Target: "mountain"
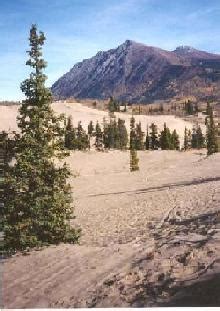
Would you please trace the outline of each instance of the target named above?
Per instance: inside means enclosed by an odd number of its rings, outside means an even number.
[[[94,57],[75,64],[71,70],[65,74],[52,85],[52,93],[57,98],[64,98],[73,97],[81,99],[84,98],[105,99],[111,96],[124,101],[133,102],[141,102],[146,103],[153,100],[164,99],[168,99],[177,96],[183,96],[194,95],[198,97],[206,96],[210,90],[217,86],[220,81],[220,55],[210,53],[198,50],[188,46],[177,47],[174,51],[168,51],[155,47],[149,46],[129,40],[126,41],[115,49],[103,52],[98,52]]]

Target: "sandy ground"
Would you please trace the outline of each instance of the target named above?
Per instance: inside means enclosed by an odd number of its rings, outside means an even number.
[[[98,121],[102,125],[104,116],[108,121],[108,112],[103,111],[90,108],[79,103],[53,103],[53,109],[58,113],[64,113],[68,116],[71,115],[73,119],[74,126],[77,126],[78,122],[81,121],[84,128],[87,129],[88,123],[92,120],[94,124]],[[163,129],[164,121],[168,127],[172,130],[176,129],[180,137],[181,141],[183,141],[185,127],[192,130],[193,124],[171,115],[162,115],[155,116],[139,115],[135,115],[136,122],[141,122],[143,131],[146,132],[147,124],[149,127],[151,123],[155,123],[158,127],[159,131]],[[9,131],[17,130],[16,119],[18,112],[18,106],[0,106],[0,130],[11,130]],[[124,113],[115,113],[116,117],[120,118],[125,120],[128,131],[130,127],[130,121],[131,115]],[[204,124],[201,126],[204,132],[205,130]]]
[[[73,225],[82,228],[82,236],[79,245],[64,245],[54,246],[38,251],[32,251],[26,256],[20,254],[5,260],[3,272],[3,297],[5,308],[67,307],[88,306],[86,299],[95,288],[112,275],[121,273],[130,266],[140,252],[144,252],[149,245],[150,224],[160,221],[164,214],[173,207],[178,206],[183,215],[193,214],[196,209],[204,210],[208,204],[213,205],[213,199],[220,189],[220,153],[207,158],[204,152],[182,152],[172,151],[138,152],[140,163],[140,171],[132,173],[129,170],[129,152],[112,151],[108,152],[98,152],[92,150],[88,152],[72,152],[67,160],[73,173],[78,176],[70,179],[73,190],[75,219]],[[52,106],[58,112],[73,116],[74,125],[81,120],[85,126],[90,120],[102,122],[103,118],[107,113],[99,111],[77,104],[63,104],[57,103]],[[182,135],[186,125],[189,129],[193,125],[172,116],[137,116],[136,120],[141,121],[144,129],[148,123],[155,122],[161,129],[165,121],[171,129],[176,129]],[[6,107],[0,106],[0,130],[16,130],[16,123],[17,107]],[[120,117],[125,118],[128,125],[130,116],[122,113]],[[115,303],[110,299],[106,306],[110,307]]]
[[[3,288],[4,306],[8,308],[65,307],[87,306],[86,297],[110,275],[123,272],[133,261],[139,252],[143,252],[149,245],[149,222],[155,222],[160,221],[164,214],[171,208],[175,206],[181,207],[183,215],[193,214],[198,209],[202,212],[208,204],[212,205],[214,196],[219,195],[220,183],[220,153],[207,158],[204,153],[192,152],[159,151],[153,152],[139,152],[140,164],[140,172],[129,173],[129,160],[127,152],[112,151],[105,153],[93,151],[89,152],[73,152],[68,160],[74,172],[80,175],[72,180],[76,219],[73,224],[82,227],[82,237],[79,245],[62,245],[32,252],[27,256],[18,255],[5,261]],[[108,307],[112,306],[113,302],[110,299]]]

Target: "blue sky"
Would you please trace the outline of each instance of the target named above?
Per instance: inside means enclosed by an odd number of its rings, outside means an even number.
[[[58,78],[67,71],[77,62],[95,55],[98,51],[113,48],[129,39],[170,50],[180,45],[189,45],[199,49],[220,53],[220,0],[214,0],[97,0],[0,0],[0,100],[21,99],[20,83],[27,77],[29,71],[25,64],[29,30],[32,23],[36,23],[39,29],[45,32],[47,38],[44,48],[44,57],[48,63],[47,73],[48,77],[47,85],[49,86]]]

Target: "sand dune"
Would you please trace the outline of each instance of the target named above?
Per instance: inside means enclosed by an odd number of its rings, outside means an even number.
[[[31,251],[27,257],[20,254],[4,261],[3,286],[4,308],[78,307],[99,306],[109,307],[118,306],[130,306],[129,301],[126,300],[130,294],[125,293],[125,300],[116,292],[109,292],[107,280],[111,280],[112,275],[121,278],[121,274],[125,271],[128,275],[133,263],[137,262],[139,254],[145,259],[147,250],[151,245],[152,241],[150,228],[161,221],[169,210],[175,208],[177,216],[188,217],[217,208],[220,201],[219,193],[220,185],[220,154],[216,154],[207,158],[205,150],[184,152],[172,151],[141,151],[137,153],[140,160],[140,171],[132,173],[129,170],[129,151],[116,151],[100,152],[92,150],[88,152],[72,152],[66,160],[72,171],[78,177],[71,177],[70,182],[72,186],[74,201],[73,205],[76,218],[71,224],[82,228],[82,234],[79,245],[62,245],[54,246],[38,251]],[[107,117],[107,113],[86,107],[79,104],[57,103],[52,105],[56,112],[73,116],[74,125],[81,120],[85,127],[90,120],[102,122],[104,116]],[[141,121],[144,129],[148,123],[155,122],[161,130],[164,122],[172,129],[176,128],[183,136],[184,126],[190,128],[192,124],[171,116],[139,116],[135,117],[137,121]],[[6,107],[0,106],[0,129],[16,129],[17,107]],[[99,296],[98,288],[104,289],[103,284],[107,284],[107,292]],[[116,115],[125,119],[128,126],[130,116],[122,113]],[[121,286],[128,286],[130,279],[126,277]]]
[[[4,279],[3,283],[4,299],[5,308],[66,307],[89,306],[91,296],[99,297],[94,291],[113,275],[119,275],[129,268],[140,254],[144,256],[151,243],[149,223],[157,224],[171,208],[175,207],[182,213],[182,217],[188,217],[197,213],[207,212],[207,208],[214,209],[219,203],[220,197],[215,196],[215,201],[212,201],[214,191],[218,195],[220,187],[220,153],[207,158],[205,153],[168,151],[142,152],[138,153],[140,160],[140,172],[129,173],[129,159],[128,152],[112,151],[103,153],[94,151],[89,152],[72,152],[68,160],[73,172],[79,173],[78,177],[70,179],[72,184],[76,219],[72,223],[82,228],[82,235],[79,246],[69,245],[52,246],[39,252],[34,251],[28,256],[18,255],[4,262]],[[122,302],[120,296],[117,296],[117,302],[108,294],[101,305],[106,307],[119,306],[130,306],[126,301]]]
[[[92,120],[95,124],[97,121],[102,125],[104,116],[108,121],[108,112],[90,108],[86,106],[79,103],[62,103],[58,102],[53,104],[53,109],[58,113],[63,113],[68,116],[70,115],[72,116],[74,125],[77,126],[78,122],[82,121],[83,126],[87,129],[87,124]],[[176,129],[180,137],[181,141],[183,141],[185,127],[192,130],[193,124],[184,120],[171,115],[146,116],[148,115],[135,115],[136,122],[142,122],[142,130],[146,132],[147,125],[149,125],[154,122],[158,127],[159,131],[163,129],[164,122],[166,122],[167,126],[172,130]],[[17,130],[16,119],[18,112],[18,106],[0,106],[0,130],[11,130],[9,131]],[[123,113],[115,113],[116,117],[125,120],[128,131],[130,126],[130,121],[131,115]],[[203,131],[206,129],[202,126]]]

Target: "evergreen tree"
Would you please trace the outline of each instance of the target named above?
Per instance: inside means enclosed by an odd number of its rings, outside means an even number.
[[[150,126],[150,131],[151,129],[150,136],[150,149],[155,150],[157,150],[159,146],[158,133],[157,124],[156,126],[153,122]]]
[[[148,127],[147,125],[147,130],[145,142],[145,149],[148,150],[150,149],[150,140]]]
[[[132,117],[130,120],[130,170],[131,172],[139,170],[139,164],[138,166],[139,160],[137,156],[137,152],[135,148],[136,146],[136,141],[135,124],[135,120],[133,116]]]
[[[203,134],[200,126],[197,126],[196,135],[197,133],[197,148],[200,149],[204,147],[205,143],[205,138]]]
[[[130,149],[135,149],[137,137],[136,138],[135,123],[135,119],[132,115],[132,118],[130,120]]]
[[[119,141],[119,149],[123,150],[127,148],[128,140],[128,135],[127,130],[125,125],[125,121],[119,118],[118,121],[118,125]]]
[[[135,141],[136,146],[135,149],[138,150],[143,150],[144,148],[144,134],[141,127],[141,123],[140,121],[137,125],[136,123],[136,143]]]
[[[174,150],[178,150],[180,149],[180,145],[179,136],[176,131],[177,130],[174,130],[171,135],[171,149]]]
[[[193,104],[189,99],[185,104],[185,108],[186,114],[190,115],[194,114],[194,109]]]
[[[188,135],[187,133],[188,137],[187,139],[188,141],[188,146],[190,150],[191,148],[192,133],[191,130],[188,130]]]
[[[167,150],[172,149],[171,134],[169,129],[166,125],[166,123],[164,123],[164,128],[161,132],[160,139],[160,145],[162,150]]]
[[[109,112],[119,112],[120,110],[120,104],[112,97],[111,96],[108,104],[108,108]]]
[[[109,124],[107,123],[105,118],[103,118],[103,142],[104,148],[110,148],[109,145]]]
[[[89,140],[88,136],[82,126],[81,121],[78,123],[77,132],[77,146],[78,150],[85,150],[89,148]]]
[[[115,144],[115,121],[112,117],[110,120],[110,122],[106,128],[105,133],[105,148],[111,149],[114,148]]]
[[[94,135],[94,130],[95,132],[94,126],[92,121],[91,120],[88,126],[88,134],[90,137]]]
[[[197,134],[196,129],[194,126],[192,132],[191,146],[192,148],[197,149],[198,145]]]
[[[96,124],[95,135],[95,146],[98,151],[101,151],[103,147],[103,134],[100,126],[98,122],[98,120]]]
[[[190,149],[191,134],[189,132],[191,131],[187,131],[189,130],[185,127],[184,134],[184,149],[185,151],[189,149]]]
[[[114,119],[113,123],[112,127],[113,125],[113,136],[114,134],[113,147],[115,149],[120,149],[120,136],[119,132],[118,125],[115,119]]]
[[[205,139],[202,132],[201,128],[198,124],[198,126],[193,128],[192,135],[191,143],[191,147],[196,149],[200,149],[204,147]]]
[[[218,152],[217,132],[217,131],[214,120],[213,109],[211,106],[209,109],[209,115],[207,119],[207,134],[206,132],[207,140],[207,155],[210,155],[214,153]]]
[[[76,132],[74,128],[72,123],[72,119],[70,115],[67,120],[67,123],[65,133],[65,148],[69,149],[70,150],[76,150],[77,148],[77,143]]]
[[[47,244],[63,242],[76,242],[79,236],[79,232],[70,227],[69,219],[72,217],[71,196],[71,191],[70,186],[67,182],[70,172],[66,164],[57,166],[54,162],[55,157],[62,159],[66,154],[64,151],[64,116],[56,116],[51,107],[52,97],[50,91],[45,86],[46,77],[43,73],[46,64],[42,58],[42,47],[46,38],[42,32],[38,33],[35,24],[30,29],[30,51],[28,51],[29,59],[26,64],[33,68],[29,78],[24,81],[21,85],[21,89],[26,97],[20,108],[20,115],[18,118],[18,126],[21,134],[16,137],[16,146],[15,163],[8,171],[5,181],[6,195],[4,208],[5,212],[4,218],[5,224],[4,231],[6,248],[10,251]]]

